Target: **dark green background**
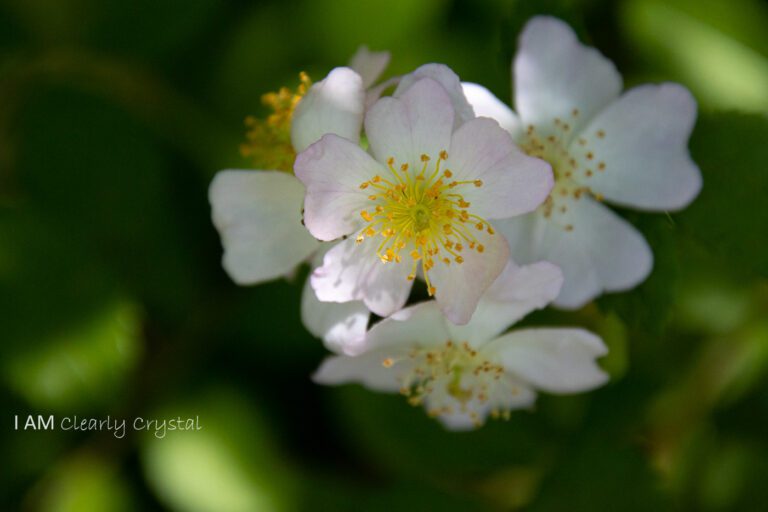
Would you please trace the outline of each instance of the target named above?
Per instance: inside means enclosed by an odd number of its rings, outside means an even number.
[[[768,5],[756,0],[507,1],[433,0],[341,0],[244,2],[208,0],[0,0],[0,408],[0,510],[62,511],[174,510],[183,512],[439,510],[443,511],[764,510],[768,501],[768,35]],[[300,278],[252,288],[236,288],[220,268],[221,247],[210,219],[206,188],[217,169],[249,166],[238,154],[246,114],[262,115],[261,93],[296,84],[301,69],[318,81],[334,66],[345,64],[360,43],[393,52],[388,75],[404,73],[425,62],[446,62],[464,79],[485,84],[505,101],[510,97],[509,65],[521,26],[536,13],[555,13],[618,65],[628,86],[647,81],[676,80],[692,89],[701,107],[690,149],[704,176],[703,193],[685,212],[670,215],[623,212],[653,244],[656,262],[652,277],[634,292],[607,296],[575,313],[539,312],[525,321],[537,325],[584,325],[603,335],[612,352],[601,362],[613,378],[602,390],[573,397],[541,397],[534,412],[516,412],[510,422],[492,422],[475,433],[450,433],[396,396],[372,394],[358,387],[320,388],[308,378],[326,352],[299,322]],[[110,432],[14,431],[12,418],[29,414],[105,418],[199,416],[205,430],[160,438],[134,433],[117,440]]]

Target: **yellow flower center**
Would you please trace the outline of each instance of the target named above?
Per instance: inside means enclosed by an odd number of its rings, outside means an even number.
[[[465,261],[461,252],[473,250],[483,254],[485,247],[477,239],[473,230],[485,231],[493,236],[495,232],[487,221],[469,212],[470,205],[459,192],[464,187],[483,187],[482,180],[452,180],[453,173],[448,169],[442,170],[441,165],[449,156],[444,149],[439,155],[434,166],[430,166],[431,158],[427,155],[421,155],[421,169],[416,173],[407,162],[397,167],[394,157],[388,158],[387,165],[390,172],[386,178],[378,175],[360,184],[360,189],[373,191],[368,197],[372,206],[361,211],[360,215],[368,223],[357,235],[356,242],[361,243],[367,238],[382,238],[376,253],[383,263],[400,263],[405,250],[412,260],[412,269],[407,279],[414,280],[420,262],[430,296],[436,292],[430,281],[428,272],[436,264],[449,265],[453,262],[461,264]]]
[[[573,224],[560,222],[557,217],[566,214],[571,200],[578,201],[586,194],[599,201],[603,200],[601,195],[592,191],[587,184],[592,177],[599,173],[605,172],[607,167],[604,161],[598,159],[595,152],[590,146],[595,139],[605,139],[606,131],[600,128],[592,133],[582,133],[574,143],[571,123],[555,117],[553,132],[547,135],[540,133],[535,126],[529,125],[520,147],[528,155],[545,160],[552,166],[555,182],[549,196],[539,208],[538,212],[566,231],[573,231]],[[574,121],[580,116],[579,109],[573,109],[571,115]]]
[[[477,427],[481,425],[482,419],[476,408],[490,404],[492,417],[496,418],[500,417],[509,418],[511,405],[510,401],[520,393],[520,389],[516,383],[506,375],[502,366],[465,342],[459,344],[449,340],[444,344],[431,349],[414,349],[399,359],[387,358],[382,361],[382,365],[395,371],[403,371],[398,377],[401,387],[400,391],[408,400],[411,405],[417,406],[427,402],[429,416],[448,415],[459,413],[466,414]]]
[[[295,91],[283,86],[279,91],[264,94],[261,99],[263,104],[272,111],[265,119],[258,119],[250,115],[245,119],[246,133],[246,141],[240,145],[240,152],[243,157],[250,159],[256,168],[292,172],[296,154],[291,142],[291,123],[294,111],[301,99],[305,96],[311,85],[311,81],[305,72],[299,74],[300,82]]]

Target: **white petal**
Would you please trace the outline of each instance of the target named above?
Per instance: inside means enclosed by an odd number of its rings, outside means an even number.
[[[315,376],[315,380],[321,383],[361,382],[371,389],[383,391],[395,391],[400,389],[399,377],[412,369],[412,360],[407,356],[413,349],[426,348],[444,344],[449,338],[445,320],[433,301],[428,301],[402,310],[376,324],[367,334],[364,347],[353,357],[341,357],[331,358],[325,361]],[[391,364],[386,368],[382,363],[388,358]]]
[[[359,141],[363,118],[365,95],[362,79],[356,72],[348,68],[341,67],[333,69],[325,79],[313,85],[295,109],[291,124],[291,139],[295,151],[299,153],[328,133],[334,133],[355,143]]]
[[[411,73],[403,76],[400,81],[398,86],[393,95],[398,98],[415,83],[424,78],[430,78],[436,81],[443,87],[450,97],[455,113],[455,127],[459,126],[465,122],[475,117],[475,112],[465,96],[460,79],[449,67],[443,64],[431,63],[421,66]]]
[[[518,52],[514,61],[515,104],[516,110],[525,125],[534,125],[545,134],[554,132],[554,119],[558,118],[567,123],[576,131],[594,115],[618,96],[622,87],[621,78],[612,63],[594,49],[580,44],[571,28],[559,19],[548,17],[536,17],[527,23],[521,36]],[[574,116],[573,109],[578,109],[578,114]]]
[[[576,157],[581,169],[593,169],[591,178],[581,178],[586,185],[609,200],[620,204],[648,210],[675,210],[685,207],[699,193],[702,183],[700,171],[690,157],[687,145],[696,117],[696,103],[689,90],[677,84],[668,83],[660,85],[643,85],[629,91],[595,117],[581,135],[586,145],[572,144],[571,153]]]
[[[428,348],[443,344],[451,339],[448,325],[435,301],[426,301],[401,310],[373,326],[366,336],[364,351],[375,350],[384,351],[396,348],[401,348],[409,350],[416,348]]]
[[[359,47],[353,56],[350,61],[349,67],[358,73],[362,79],[363,88],[368,89],[381,75],[390,62],[390,53],[386,51],[376,52],[371,52],[365,45]]]
[[[593,389],[607,382],[608,376],[597,364],[595,360],[608,352],[600,337],[582,329],[562,328],[549,328],[547,329],[530,329],[514,331],[499,338],[485,349],[495,351],[507,371],[539,389],[552,393],[572,393]]]
[[[472,107],[477,117],[487,117],[496,120],[500,126],[509,132],[515,140],[519,140],[523,136],[524,130],[521,122],[517,115],[509,107],[486,88],[478,84],[466,82],[462,82],[462,88],[465,96]]]
[[[310,279],[307,279],[302,293],[301,316],[303,324],[313,335],[322,339],[328,349],[337,353],[351,354],[358,351],[364,340],[370,314],[362,301],[352,301],[343,303],[329,302],[322,302],[318,300],[310,284]]]
[[[461,255],[465,259],[461,264],[454,262],[447,264],[436,259],[434,268],[429,271],[429,276],[431,283],[436,289],[435,298],[440,308],[449,320],[457,325],[466,324],[472,316],[482,295],[501,273],[509,259],[509,250],[506,239],[498,233],[491,235],[483,231],[476,231],[475,235],[478,242],[484,246],[484,251],[480,253],[466,246]],[[445,257],[442,252],[436,257]]]
[[[553,212],[551,220],[545,219],[539,212],[520,218],[496,221],[495,225],[509,240],[513,259],[518,262],[545,260],[552,262],[561,268],[564,276],[564,285],[554,305],[570,309],[580,307],[605,291],[622,291],[632,288],[644,280],[652,270],[653,256],[647,243],[642,236],[633,226],[606,207],[583,195],[580,200],[567,200],[567,213]],[[570,225],[572,230],[565,229]]]
[[[367,90],[366,94],[365,105],[366,110],[370,109],[373,104],[383,95],[385,91],[397,85],[402,77],[395,76]]]
[[[220,234],[224,249],[223,266],[232,279],[239,284],[254,284],[282,276],[293,270],[295,266],[305,260],[320,246],[301,224],[301,206],[304,194],[304,187],[293,175],[277,171],[252,171],[226,170],[217,173],[210,186],[209,197],[212,207],[213,222]]]
[[[360,188],[360,184],[385,171],[382,167],[357,145],[336,135],[324,135],[320,140],[298,155],[294,167],[296,176],[303,182],[307,189],[304,205],[304,218],[307,229],[319,240],[330,241],[353,232],[362,221],[358,214],[367,204],[367,194]]]
[[[390,352],[384,353],[377,351],[372,351],[358,356],[335,356],[326,358],[313,376],[313,380],[319,384],[334,385],[349,383],[359,383],[371,390],[385,392],[397,392],[401,386],[398,380],[398,373],[395,368],[386,367],[382,364],[384,360],[394,354]]]
[[[377,101],[366,114],[365,128],[373,155],[381,162],[386,162],[388,158],[394,157],[398,166],[404,163],[414,166],[421,166],[420,155],[425,154],[437,159],[440,151],[448,149],[450,141],[454,117],[454,112],[448,94],[440,84],[430,78],[424,78],[414,84],[398,97],[385,97]]]
[[[486,219],[505,218],[533,211],[546,199],[553,185],[553,175],[550,165],[545,161],[527,156],[517,148],[509,134],[500,127],[496,121],[486,118],[476,118],[462,125],[453,135],[445,168],[450,169],[453,174],[452,180],[463,181],[481,180],[483,185],[479,187],[469,184],[456,187],[456,192],[462,195],[466,201],[471,202],[470,212]]]
[[[311,276],[311,283],[319,300],[327,302],[346,302],[354,300],[362,300],[370,310],[380,316],[387,317],[404,306],[413,283],[406,279],[410,271],[410,265],[403,263],[383,263],[376,254],[378,244],[375,240],[367,239],[362,243],[356,243],[354,238],[349,238],[333,247],[326,255],[322,266],[316,269]]]
[[[541,262],[519,267],[510,260],[504,270],[479,301],[478,306],[469,323],[463,326],[449,326],[453,339],[465,340],[475,347],[479,347],[494,338],[533,310],[543,308],[557,297],[563,282],[562,273],[558,267],[548,262]]]

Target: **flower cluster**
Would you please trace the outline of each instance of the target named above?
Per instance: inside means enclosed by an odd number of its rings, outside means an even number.
[[[375,391],[400,392],[451,429],[475,428],[489,416],[507,418],[512,410],[532,406],[537,392],[570,393],[593,389],[608,380],[596,361],[607,349],[599,337],[580,328],[533,328],[504,331],[529,312],[550,305],[576,309],[606,291],[628,290],[643,281],[652,269],[652,252],[641,234],[604,203],[647,210],[674,210],[686,206],[699,192],[702,177],[685,148],[697,113],[691,94],[679,84],[643,85],[622,93],[621,78],[611,63],[595,50],[582,45],[568,26],[554,18],[536,17],[525,26],[513,65],[515,112],[478,84],[464,83],[446,65],[427,64],[406,75],[375,84],[389,62],[389,54],[361,48],[347,67],[337,68],[313,85],[303,73],[295,93],[286,88],[263,99],[274,110],[263,122],[250,117],[243,152],[265,170],[222,170],[211,183],[210,200],[224,249],[223,267],[238,284],[255,284],[290,274],[306,261],[312,269],[304,288],[301,307],[304,325],[334,353],[318,370],[314,379],[322,384],[359,383]],[[408,306],[414,291],[429,300]]]

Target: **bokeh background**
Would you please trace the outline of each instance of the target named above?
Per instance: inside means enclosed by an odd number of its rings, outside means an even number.
[[[765,510],[768,504],[768,9],[758,0],[554,0],[550,1],[390,0],[221,1],[217,0],[0,0],[0,510],[81,512],[151,510],[187,512],[440,510],[444,511]],[[670,215],[623,212],[650,240],[657,259],[652,277],[634,292],[607,296],[577,312],[539,311],[524,322],[534,325],[584,325],[603,335],[612,352],[601,362],[613,378],[602,390],[573,397],[541,397],[534,412],[516,412],[508,422],[491,422],[475,433],[450,433],[399,397],[374,394],[355,386],[320,388],[308,378],[326,352],[299,324],[299,299],[304,270],[295,279],[249,288],[235,287],[220,268],[221,247],[210,219],[206,188],[217,169],[250,165],[238,153],[246,114],[264,115],[261,93],[296,84],[302,69],[318,81],[334,66],[345,64],[360,43],[393,53],[388,75],[404,73],[425,62],[446,62],[464,79],[485,84],[502,99],[510,98],[510,64],[521,25],[536,13],[556,13],[618,65],[627,85],[675,79],[693,90],[701,109],[690,148],[704,175],[704,191],[687,211]],[[117,440],[111,432],[13,431],[13,417],[29,414],[106,418],[199,416],[204,430],[159,438],[137,432]]]

